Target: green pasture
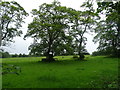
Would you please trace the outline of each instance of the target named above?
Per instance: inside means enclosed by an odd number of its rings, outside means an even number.
[[[86,56],[85,60],[83,61],[78,61],[73,59],[72,56],[57,56],[58,60],[55,62],[47,63],[49,62],[39,62],[43,57],[34,57],[16,58],[7,58],[1,59],[3,64],[4,63],[20,66],[18,67],[21,67],[21,72],[19,75],[15,74],[6,74],[2,76],[2,87],[5,88],[117,88],[118,74],[118,60],[120,60],[120,59],[116,58],[111,58],[100,56]]]

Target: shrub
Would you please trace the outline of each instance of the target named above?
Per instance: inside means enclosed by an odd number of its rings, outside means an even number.
[[[80,60],[84,60],[85,57],[84,54],[80,54]]]
[[[14,65],[4,63],[0,65],[1,68],[2,66],[2,75],[9,74],[15,74],[19,75],[21,72],[21,67]]]
[[[78,55],[74,55],[73,58],[79,58]]]

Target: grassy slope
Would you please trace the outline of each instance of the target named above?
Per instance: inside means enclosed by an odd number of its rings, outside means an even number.
[[[7,63],[17,65],[21,67],[22,69],[22,71],[20,75],[12,74],[3,75],[3,88],[95,88],[93,87],[97,88],[102,87],[102,88],[107,87],[116,87],[117,78],[118,74],[118,59],[116,58],[112,58],[98,57],[100,56],[95,57],[87,56],[86,59],[88,61],[74,61],[71,56],[67,56],[63,57],[61,56],[59,56],[56,58],[60,59],[56,62],[51,63],[37,62],[42,59],[38,57],[19,58],[7,58],[3,59],[3,63]]]

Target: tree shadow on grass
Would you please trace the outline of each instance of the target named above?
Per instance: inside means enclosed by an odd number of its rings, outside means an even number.
[[[82,60],[80,61],[81,60],[69,59],[69,60],[57,60],[53,62],[42,62],[42,61],[36,61],[36,62],[33,62],[33,63],[37,63],[38,64],[74,65],[74,64],[79,64],[79,63],[82,63],[87,60]],[[32,62],[31,63],[32,63]]]

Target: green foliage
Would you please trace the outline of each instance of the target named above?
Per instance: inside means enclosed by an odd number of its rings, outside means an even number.
[[[92,54],[92,56],[101,56],[110,55],[110,51],[109,54],[107,51],[103,50],[99,51],[94,51]]]
[[[23,31],[19,30],[21,26],[21,25],[24,21],[22,20],[26,18],[24,17],[28,15],[24,9],[24,8],[20,6],[17,2],[13,1],[9,2],[5,1],[1,1],[0,4],[0,46],[2,45],[6,45],[6,43],[10,41],[10,43],[13,39],[13,37],[19,36],[23,33],[21,32]]]
[[[99,51],[103,51],[103,50],[108,52],[111,55],[116,57],[120,56],[118,54],[120,51],[120,15],[119,17],[120,13],[118,9],[119,7],[120,9],[120,2],[114,2],[116,3],[110,2],[99,2],[98,5],[97,12],[101,14],[101,13],[106,12],[104,13],[105,15],[105,19],[101,19],[98,23],[95,31],[97,34],[94,38],[94,41],[97,42],[99,41],[99,45],[98,49]]]
[[[29,55],[19,53],[21,54],[17,55],[19,54],[12,54],[11,57],[29,57]]]
[[[12,54],[11,57],[19,57],[18,54]]]
[[[74,53],[75,52],[77,52],[79,55],[80,57],[81,54],[86,52],[86,49],[85,49],[87,38],[83,35],[85,35],[85,33],[91,32],[94,28],[93,29],[94,24],[95,26],[96,20],[98,17],[97,13],[95,13],[95,10],[93,8],[93,2],[92,0],[89,0],[85,1],[81,7],[82,8],[84,8],[84,11],[79,11],[72,9],[69,10],[69,21],[71,21],[71,28],[69,32],[70,32],[70,34],[73,38]],[[82,57],[79,58],[82,59]]]
[[[80,7],[83,7],[87,9],[84,11],[78,11],[74,9],[61,6],[60,3],[61,2],[55,1],[51,4],[47,4],[45,3],[41,5],[40,4],[39,10],[35,9],[32,10],[33,18],[33,22],[28,25],[28,31],[24,38],[29,37],[35,38],[34,39],[34,43],[29,47],[30,53],[30,55],[39,55],[37,56],[44,55],[49,56],[50,51],[53,55],[72,55],[76,52],[78,52],[79,55],[81,55],[81,53],[86,53],[86,51],[85,47],[87,39],[84,35],[86,33],[92,31],[93,28],[92,28],[96,22],[96,17],[98,17],[98,15],[93,11],[95,11],[92,6],[93,3],[92,0],[91,1],[87,1]]]
[[[8,53],[10,52],[5,52],[4,50],[0,50],[0,58],[10,58],[12,56]]]
[[[2,63],[2,65],[0,65],[2,68],[2,75],[9,74],[15,74],[19,75],[21,72],[21,68],[19,66],[13,65]]]
[[[74,55],[73,58],[79,58],[79,56],[78,55]]]
[[[51,4],[47,4],[45,3],[41,5],[40,4],[39,10],[35,9],[32,10],[33,18],[33,22],[28,25],[28,31],[26,35],[25,34],[25,39],[26,37],[30,37],[34,38],[34,42],[31,46],[30,44],[29,50],[31,51],[30,54],[33,55],[44,55],[49,56],[50,52],[51,53],[55,55],[62,55],[65,50],[70,52],[71,48],[67,47],[71,45],[70,43],[72,39],[71,37],[67,35],[67,31],[68,27],[67,23],[68,23],[66,19],[67,17],[66,12],[63,11],[66,11],[66,8],[61,6],[59,2],[55,1]]]

